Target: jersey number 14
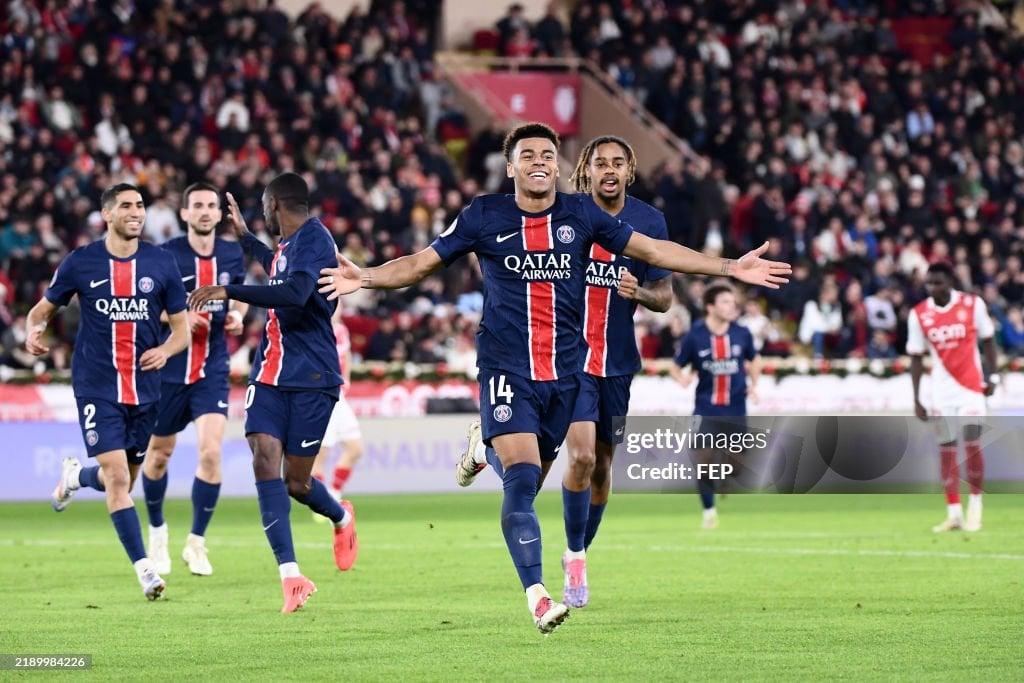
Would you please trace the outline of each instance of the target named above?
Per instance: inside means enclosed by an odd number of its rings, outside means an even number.
[[[489,385],[490,401],[491,405],[497,404],[500,397],[507,404],[511,403],[514,394],[510,385],[507,381],[505,375],[499,375],[496,377],[492,375],[489,379]]]

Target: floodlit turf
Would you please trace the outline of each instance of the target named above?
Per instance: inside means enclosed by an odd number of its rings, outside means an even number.
[[[361,552],[356,569],[343,575],[333,568],[327,525],[314,524],[306,509],[293,504],[298,560],[319,590],[300,613],[283,616],[276,568],[262,533],[255,499],[221,501],[207,538],[216,574],[208,578],[191,577],[178,556],[191,517],[187,500],[168,504],[174,566],[164,601],[146,603],[101,504],[77,503],[58,516],[45,504],[0,504],[0,653],[86,653],[94,656],[93,678],[254,680],[273,679],[503,679],[684,678],[693,679],[842,678],[1009,680],[1024,677],[1021,644],[1024,615],[1024,495],[988,495],[983,533],[934,536],[929,529],[945,512],[940,495],[810,496],[730,496],[721,503],[721,529],[701,533],[696,496],[614,496],[588,564],[593,602],[547,639],[535,630],[498,530],[498,494],[356,498]],[[560,598],[562,580],[558,564],[563,545],[560,496],[548,492],[539,500],[548,586]]]

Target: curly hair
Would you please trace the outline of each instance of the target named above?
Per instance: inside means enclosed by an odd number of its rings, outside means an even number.
[[[614,135],[604,135],[593,139],[586,144],[580,152],[576,166],[570,178],[570,182],[577,192],[590,193],[592,188],[590,178],[587,172],[587,168],[596,149],[601,145],[611,143],[617,144],[624,150],[627,162],[628,176],[626,182],[627,187],[634,182],[636,171],[636,155],[633,149],[625,139]]]
[[[520,140],[531,138],[542,138],[550,140],[554,145],[557,151],[560,145],[560,139],[558,134],[550,127],[542,123],[536,122],[532,122],[517,126],[509,131],[503,140],[502,151],[507,161],[511,161],[513,152],[516,145]]]

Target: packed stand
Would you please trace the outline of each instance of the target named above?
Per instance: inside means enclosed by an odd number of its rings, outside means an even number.
[[[900,3],[723,0],[716,2],[639,0],[624,2],[577,2],[568,25],[560,23],[554,5],[545,17],[531,25],[517,4],[495,26],[495,50],[507,56],[587,57],[689,144],[694,155],[670,161],[632,191],[665,211],[672,239],[719,253],[727,243],[732,254],[770,239],[772,255],[796,263],[796,278],[787,287],[744,303],[743,320],[755,326],[764,353],[889,358],[903,351],[909,307],[924,297],[923,274],[932,261],[953,262],[962,288],[983,295],[995,317],[1002,351],[1012,355],[1024,348],[1021,306],[1024,301],[1024,49],[1024,2],[969,2],[918,0]],[[646,315],[642,342],[646,355],[669,355],[674,337],[699,310],[701,285],[678,280],[676,291],[686,313],[670,324]],[[901,50],[901,33],[912,43],[932,43],[929,53],[912,55]]]
[[[61,3],[5,1],[7,12],[0,19],[0,367],[44,368],[22,349],[24,313],[42,294],[56,265],[71,249],[100,237],[104,228],[97,201],[103,188],[122,179],[141,185],[148,204],[145,237],[158,244],[183,233],[178,214],[181,189],[204,178],[236,196],[251,229],[269,242],[261,214],[261,190],[274,174],[290,169],[304,174],[314,192],[315,207],[349,259],[370,266],[426,246],[478,190],[474,181],[460,181],[443,143],[456,137],[457,121],[431,69],[438,6],[429,0],[374,2],[366,14],[355,13],[339,24],[315,4],[293,21],[270,2]],[[480,309],[476,273],[468,263],[408,291],[346,297],[355,350],[367,358],[451,363],[455,368],[472,367],[472,337]],[[53,323],[58,338],[46,363],[64,369],[78,320],[74,304]],[[234,359],[244,365],[258,340],[263,312],[256,310]],[[257,265],[249,273],[254,282],[265,278]],[[401,312],[379,329],[376,321]]]

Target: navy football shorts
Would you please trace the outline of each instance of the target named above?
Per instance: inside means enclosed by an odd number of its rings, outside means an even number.
[[[711,435],[717,442],[720,435],[724,435],[727,439],[739,438],[747,432],[747,416],[743,415],[713,415],[695,416],[700,418],[695,421],[694,431],[702,434]]]
[[[318,453],[335,404],[338,400],[337,387],[332,396],[327,390],[307,389],[285,389],[261,383],[253,383],[248,386],[246,394],[246,414],[245,431],[247,436],[254,433],[270,434],[281,442],[286,455],[314,456]]]
[[[128,405],[96,398],[76,398],[79,419],[88,456],[93,457],[110,451],[125,450],[130,464],[141,464],[155,423],[157,403],[153,402],[142,405]]]
[[[625,417],[628,412],[632,375],[627,375],[608,377],[599,377],[583,372],[579,376],[580,390],[571,422],[596,422],[596,438],[604,443],[613,444],[622,443],[624,436],[624,423],[616,424],[616,418]]]
[[[567,433],[579,388],[578,375],[550,381],[536,381],[500,370],[481,368],[479,372],[481,424],[484,443],[489,446],[492,438],[508,433],[532,433],[537,435],[541,459],[547,461],[555,459]]]
[[[153,434],[157,436],[169,436],[181,432],[190,422],[203,415],[213,413],[227,415],[229,389],[228,376],[218,377],[206,377],[192,384],[162,383],[160,400],[158,405],[156,423]]]

